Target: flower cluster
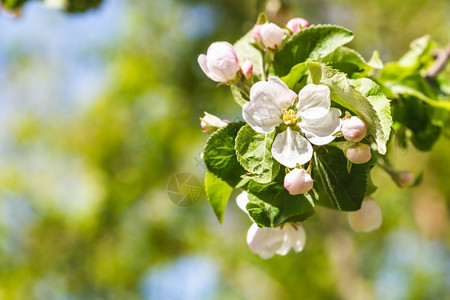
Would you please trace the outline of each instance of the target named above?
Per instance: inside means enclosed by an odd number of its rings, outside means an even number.
[[[266,259],[276,255],[285,255],[292,249],[296,252],[302,251],[306,240],[306,235],[301,223],[313,214],[316,205],[331,206],[335,209],[348,212],[348,223],[354,231],[368,232],[380,228],[382,219],[380,207],[369,195],[376,189],[371,182],[369,173],[380,153],[384,155],[392,124],[389,113],[389,101],[381,92],[375,104],[366,92],[377,93],[377,84],[369,78],[357,79],[361,74],[355,77],[335,69],[320,60],[334,51],[348,51],[339,47],[347,42],[342,28],[322,25],[316,26],[301,18],[290,19],[283,28],[269,22],[264,17],[259,19],[251,31],[233,46],[227,42],[216,42],[210,45],[206,53],[198,56],[198,63],[205,74],[212,80],[229,85],[235,99],[242,107],[242,122],[228,122],[208,113],[200,119],[203,132],[212,133],[205,148],[204,160],[211,183],[205,180],[208,197],[221,197],[210,201],[220,221],[224,205],[233,188],[245,190],[236,198],[237,205],[254,221],[247,233],[247,242],[251,251]],[[412,186],[415,181],[411,172],[393,170],[389,174],[400,187]],[[345,41],[324,51],[330,30]],[[312,34],[321,35],[325,44],[314,45],[310,38]],[[371,70],[373,66],[363,62],[359,67]],[[310,54],[302,58],[298,51]],[[337,55],[332,59],[346,59],[341,55]],[[391,170],[386,160],[386,169]],[[366,185],[362,189],[356,185]],[[221,204],[215,208],[215,202]]]

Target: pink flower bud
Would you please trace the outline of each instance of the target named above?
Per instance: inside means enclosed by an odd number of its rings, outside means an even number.
[[[207,51],[207,55],[201,54],[198,58],[198,62],[200,66],[206,75],[211,79],[217,82],[227,83],[235,78],[237,73],[240,68],[238,58],[232,45],[227,42],[216,42],[211,44]]]
[[[259,34],[263,45],[273,50],[274,50],[281,46],[283,39],[284,39],[285,33],[281,28],[276,25],[272,23],[266,23],[261,26]]]
[[[247,80],[251,78],[252,77],[253,65],[251,61],[247,60],[242,63],[240,68],[242,73]]]
[[[410,187],[414,183],[415,179],[413,173],[410,171],[401,171],[399,174],[398,179],[396,182],[399,187],[402,188]]]
[[[313,180],[309,174],[303,169],[296,169],[285,175],[284,182],[284,187],[288,190],[291,195],[303,194],[311,190],[313,186]]]
[[[350,226],[354,231],[359,232],[369,232],[377,229],[381,226],[382,220],[382,213],[379,206],[371,197],[367,197],[362,203],[360,210],[353,212],[348,212],[348,222]]]
[[[263,25],[255,25],[252,31],[252,35],[253,39],[257,42],[260,41],[261,38],[260,33],[262,26]]]
[[[365,123],[358,117],[354,116],[351,117],[346,119],[341,122],[341,131],[344,137],[347,141],[358,142],[360,141],[366,136],[367,132],[367,127]]]
[[[361,143],[359,143],[347,149],[345,152],[346,157],[353,163],[358,164],[362,164],[367,162],[371,159],[372,155],[371,154],[370,148],[367,144]]]
[[[227,123],[216,116],[213,115],[206,112],[205,113],[204,111],[205,115],[203,118],[200,118],[201,122],[201,127],[203,132],[209,132],[225,126],[227,125]]]
[[[300,30],[310,26],[309,22],[306,20],[302,18],[294,18],[290,20],[289,20],[286,26],[289,29],[295,34],[299,32]]]

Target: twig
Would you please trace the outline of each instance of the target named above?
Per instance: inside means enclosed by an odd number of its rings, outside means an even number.
[[[436,53],[436,58],[434,63],[427,71],[426,78],[429,79],[435,78],[445,67],[447,63],[450,58],[450,45],[447,46],[447,47],[441,50]]]

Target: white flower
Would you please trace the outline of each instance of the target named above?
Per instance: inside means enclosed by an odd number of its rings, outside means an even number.
[[[273,50],[274,50],[281,46],[283,40],[285,36],[285,31],[275,24],[267,22],[267,23],[260,25],[256,25],[253,30],[252,34],[255,41],[261,41],[264,46]]]
[[[200,66],[206,75],[211,79],[217,82],[227,83],[235,78],[237,73],[240,68],[237,55],[232,45],[227,42],[215,42],[210,45],[207,51],[207,55],[201,54],[198,58],[198,62]]]
[[[346,119],[341,122],[342,128],[341,126],[341,131],[344,137],[347,141],[358,142],[360,141],[366,136],[367,132],[367,127],[365,123],[358,117],[354,116],[351,117]]]
[[[344,152],[346,156],[352,163],[359,164],[367,163],[371,158],[372,157],[371,153],[370,148],[367,144],[361,143],[359,143],[345,150],[345,152]]]
[[[292,195],[304,194],[312,189],[313,185],[313,180],[311,176],[305,171],[307,170],[301,169],[296,168],[284,176],[284,186],[287,191]]]
[[[371,197],[367,197],[362,203],[360,210],[353,212],[348,212],[348,222],[350,226],[354,231],[359,232],[369,232],[377,229],[381,226],[382,222],[382,213],[379,206]]]
[[[289,224],[287,223],[275,228],[259,228],[256,223],[253,223],[247,233],[247,242],[251,251],[259,255],[264,259],[270,259],[274,254],[286,255],[292,247],[296,253],[303,251],[302,250],[306,241],[306,235],[304,229],[299,223],[295,224]]]
[[[302,29],[310,26],[309,22],[306,20],[302,18],[294,18],[290,20],[289,20],[286,26],[288,28],[295,34],[299,32]]]
[[[286,86],[279,78],[271,76],[268,81],[260,81],[253,85],[250,91],[250,101],[243,106],[243,118],[257,133],[270,133],[278,126],[283,123],[287,125],[287,129],[276,136],[272,146],[272,155],[281,164],[293,169],[297,164],[302,165],[311,159],[313,152],[311,144],[324,145],[334,140],[333,134],[340,128],[340,110],[336,108],[330,108],[331,103],[329,87],[322,85],[308,84],[298,94],[299,99],[294,107],[294,101],[297,95]]]
[[[44,0],[43,3],[47,8],[53,9],[57,9],[62,10],[67,8],[69,3],[68,0]]]

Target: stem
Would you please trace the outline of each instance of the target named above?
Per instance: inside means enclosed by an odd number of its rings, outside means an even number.
[[[447,63],[450,58],[450,45],[447,46],[447,47],[441,50],[436,53],[436,58],[434,63],[428,70],[426,76],[427,79],[431,79],[436,77],[445,67]]]

